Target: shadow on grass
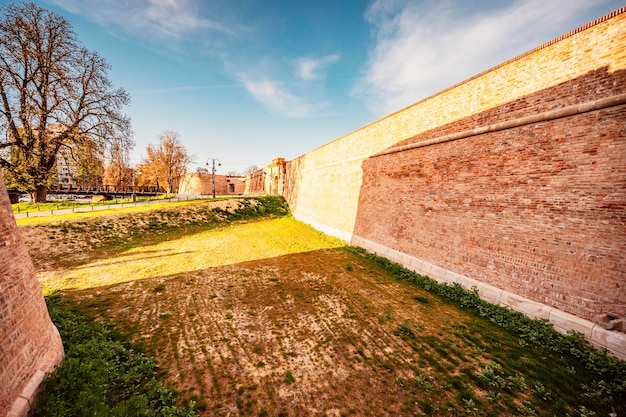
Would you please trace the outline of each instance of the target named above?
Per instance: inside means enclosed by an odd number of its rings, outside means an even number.
[[[117,256],[133,249],[157,245],[164,242],[198,234],[236,224],[285,217],[290,213],[283,198],[270,196],[252,199],[244,198],[215,202],[197,203],[185,206],[134,213],[33,226],[24,226],[22,230],[36,268],[72,268],[86,263]]]
[[[208,230],[198,233],[160,240],[149,245],[145,244],[140,248],[132,249],[115,255],[111,254],[105,258],[85,259],[76,266],[64,268],[41,276],[42,286],[46,294],[63,289],[82,289],[104,285],[184,273],[225,265],[277,257],[292,253],[304,252],[344,246],[342,241],[325,235],[290,217],[243,223],[236,223],[230,226]]]
[[[592,370],[545,347],[522,342],[519,336],[410,282],[396,280],[394,271],[353,249],[344,247],[302,252],[189,271],[77,291],[64,291],[85,311],[112,322],[137,345],[157,358],[163,376],[181,392],[184,399],[199,402],[206,415],[225,415],[232,411],[252,415],[312,415],[325,411],[361,415],[582,415],[586,411],[610,411],[610,400],[580,395],[583,386],[595,386],[584,392],[602,395],[602,384]],[[620,412],[624,406],[614,403]]]
[[[130,263],[135,261],[132,259],[124,259],[122,258],[139,257],[143,260],[141,261],[150,260],[162,259],[177,255],[183,255],[193,253],[193,251],[188,251],[178,252],[175,254],[170,250],[159,251],[155,250],[156,251],[145,251],[129,253],[123,253],[117,254],[115,259],[107,262],[98,262],[98,267],[115,266],[120,266],[125,263]],[[85,264],[80,266],[75,266],[71,269],[75,270],[88,269],[93,267]],[[147,253],[153,253],[156,255],[146,256]],[[110,259],[108,256],[106,259]]]

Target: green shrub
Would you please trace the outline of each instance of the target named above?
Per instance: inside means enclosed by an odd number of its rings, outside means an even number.
[[[154,359],[134,350],[122,341],[118,340],[109,325],[96,322],[78,312],[67,302],[55,295],[46,298],[51,317],[60,332],[66,354],[64,361],[43,383],[33,416],[114,416],[181,417],[194,416],[193,404],[182,410],[176,406],[177,394],[155,379],[156,365]]]
[[[295,378],[292,373],[291,370],[287,370],[285,374],[285,383],[288,384],[292,384],[295,382]]]

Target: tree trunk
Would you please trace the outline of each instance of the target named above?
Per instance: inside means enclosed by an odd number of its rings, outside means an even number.
[[[37,185],[35,191],[30,192],[31,200],[31,202],[36,203],[42,203],[47,202],[47,186],[43,185]]]

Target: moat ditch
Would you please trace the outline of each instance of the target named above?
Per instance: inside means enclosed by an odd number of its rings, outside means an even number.
[[[179,391],[181,405],[193,401],[200,416],[411,416],[418,415],[499,416],[606,415],[610,412],[625,413],[623,402],[608,395],[608,384],[617,384],[584,362],[543,344],[494,324],[486,315],[462,307],[404,278],[411,274],[319,232],[289,217],[283,202],[259,200],[233,201],[216,206],[196,204],[159,213],[124,215],[21,228],[38,270],[45,294],[56,292],[78,304],[81,310],[101,320],[109,321],[138,348],[156,358],[162,379]]]

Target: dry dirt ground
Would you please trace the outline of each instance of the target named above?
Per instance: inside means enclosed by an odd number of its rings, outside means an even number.
[[[343,247],[335,247],[177,273],[105,286],[63,292],[98,317],[114,322],[117,329],[130,335],[135,344],[156,357],[163,377],[181,393],[181,402],[195,401],[201,416],[343,416],[486,415],[473,406],[477,403],[491,415],[537,415],[527,403],[532,379],[545,369],[545,357],[519,344],[510,334],[408,282],[396,280],[389,271],[358,251]],[[38,256],[37,267],[43,275],[81,268],[80,262],[65,264],[61,261],[76,249],[71,245],[81,227],[67,227],[65,231],[46,229],[23,230],[27,243]],[[520,387],[493,393],[481,388],[479,373],[496,369],[494,378]],[[98,228],[94,240],[113,230],[131,230],[131,226],[119,224]],[[99,253],[111,262],[124,263],[124,253]],[[231,250],[246,251],[247,241],[241,240]],[[292,244],[312,238],[299,231]],[[149,245],[142,249],[149,256],[156,256]],[[60,236],[73,236],[64,245]],[[263,222],[286,222],[283,218]]]
[[[220,267],[171,277],[131,282],[112,287],[99,288],[73,293],[73,297],[134,334],[135,341],[145,345],[156,357],[168,380],[188,397],[201,401],[206,415],[263,415],[263,410],[272,416],[347,415],[380,416],[413,415],[420,410],[419,401],[430,396],[429,390],[415,386],[416,377],[430,378],[435,392],[437,383],[433,366],[448,368],[450,373],[459,373],[463,366],[481,367],[472,348],[462,336],[458,338],[459,348],[468,349],[469,355],[451,356],[449,361],[437,356],[432,363],[419,357],[404,339],[396,334],[400,323],[408,323],[424,340],[440,337],[468,318],[451,306],[441,311],[437,303],[429,294],[405,283],[395,281],[377,267],[343,249],[331,249]],[[442,392],[436,394],[439,403],[447,396],[454,400],[454,391]],[[427,342],[423,349],[434,352]]]

